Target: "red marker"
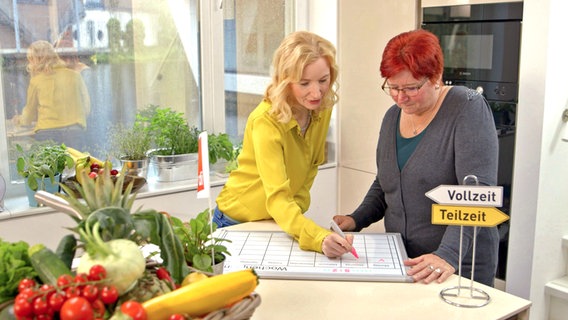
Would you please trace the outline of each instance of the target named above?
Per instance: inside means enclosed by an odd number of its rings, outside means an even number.
[[[334,220],[331,220],[330,225],[331,229],[338,234],[343,238],[346,238],[345,234],[343,232],[335,222]],[[354,257],[358,259],[359,257],[354,247],[352,247],[351,252],[352,253]]]

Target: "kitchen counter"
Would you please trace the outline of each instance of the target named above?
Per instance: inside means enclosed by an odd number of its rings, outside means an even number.
[[[444,289],[457,286],[460,278],[456,274],[441,284],[433,283],[429,284],[417,283],[337,281],[260,279],[259,285],[255,291],[260,294],[262,301],[251,319],[255,320],[303,319],[458,319],[528,319],[531,302],[499,290],[475,282],[472,287],[485,291],[490,297],[489,303],[482,307],[468,308],[455,306],[443,301],[439,294]],[[228,228],[232,230],[263,231],[272,231],[281,230],[272,220],[239,224]],[[459,301],[468,305],[471,280],[462,278],[461,285],[468,288],[461,290]]]

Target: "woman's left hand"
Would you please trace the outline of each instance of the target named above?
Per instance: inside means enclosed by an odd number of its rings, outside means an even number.
[[[455,268],[448,263],[443,259],[433,254],[426,254],[416,258],[405,260],[403,265],[412,267],[407,272],[408,276],[412,276],[415,282],[422,282],[427,284],[433,281],[440,283],[444,282],[448,278],[455,273]]]

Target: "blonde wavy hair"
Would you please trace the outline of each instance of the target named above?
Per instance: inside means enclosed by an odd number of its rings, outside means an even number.
[[[334,45],[327,40],[313,33],[304,31],[299,31],[290,34],[283,40],[275,52],[273,57],[271,82],[267,88],[264,95],[264,99],[272,104],[271,113],[280,123],[286,123],[290,121],[294,113],[294,105],[298,103],[291,92],[290,84],[296,83],[301,80],[304,68],[318,59],[322,57],[325,59],[330,67],[330,89],[322,99],[321,109],[330,108],[338,101],[337,90],[337,85],[338,67],[335,60],[336,52]]]
[[[28,64],[26,68],[27,70],[32,76],[41,73],[51,73],[56,66],[65,66],[65,62],[61,60],[54,48],[53,45],[48,42],[43,40],[39,40],[32,43],[27,50],[27,54]]]

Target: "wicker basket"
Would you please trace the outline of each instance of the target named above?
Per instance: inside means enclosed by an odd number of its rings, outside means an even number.
[[[199,320],[245,320],[251,318],[256,308],[260,305],[261,301],[260,295],[254,292],[235,304],[228,308],[224,308],[210,313],[206,316]]]

